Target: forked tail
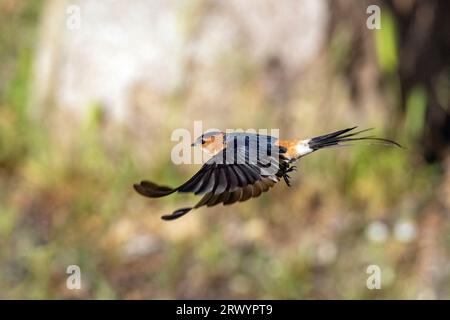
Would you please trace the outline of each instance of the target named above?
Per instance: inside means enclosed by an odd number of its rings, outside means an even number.
[[[380,144],[382,145],[402,147],[401,145],[396,142],[392,140],[382,138],[378,138],[373,136],[357,136],[363,133],[368,131],[372,129],[368,129],[349,133],[358,127],[352,127],[324,135],[315,137],[307,141],[308,147],[314,151],[324,148],[331,147],[346,146],[353,145],[348,142],[363,141],[368,141],[374,144]]]

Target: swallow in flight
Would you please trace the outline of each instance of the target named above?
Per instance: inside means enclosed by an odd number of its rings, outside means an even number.
[[[176,192],[183,193],[192,193],[203,196],[198,203],[191,207],[178,209],[171,214],[162,216],[163,220],[174,220],[197,208],[204,206],[210,207],[221,203],[228,205],[257,197],[271,188],[282,179],[290,186],[289,173],[297,169],[293,164],[303,157],[320,149],[332,147],[349,146],[349,142],[364,141],[370,141],[371,143],[402,147],[397,143],[391,140],[369,136],[361,136],[360,134],[369,130],[355,131],[356,127],[346,129],[304,140],[280,140],[272,136],[241,132],[227,133],[218,131],[208,132],[198,137],[191,146],[199,147],[211,157],[191,179],[176,188],[158,185],[146,180],[134,185],[134,189],[141,195],[152,198],[157,198],[169,195]]]

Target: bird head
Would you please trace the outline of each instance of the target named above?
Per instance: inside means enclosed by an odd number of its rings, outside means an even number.
[[[192,147],[197,146],[199,146],[202,150],[211,155],[215,155],[219,151],[223,150],[224,146],[224,138],[225,134],[223,132],[217,131],[210,131],[212,132],[207,132],[198,137],[191,145]]]

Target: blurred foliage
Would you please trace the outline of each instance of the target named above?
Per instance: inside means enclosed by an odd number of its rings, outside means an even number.
[[[407,111],[405,123],[405,128],[407,133],[411,139],[417,140],[422,136],[425,124],[425,120],[426,104],[427,100],[425,91],[419,87],[413,89],[407,99]]]
[[[381,17],[381,22],[382,28],[376,31],[375,36],[378,60],[380,67],[383,72],[390,73],[396,73],[398,66],[398,62],[397,33],[395,22],[389,10],[385,9]]]
[[[106,129],[100,106],[93,104],[71,144],[62,137],[54,135],[37,120],[30,117],[28,108],[33,46],[41,1],[1,1],[0,8],[1,16],[10,15],[8,22],[0,21],[0,59],[13,54],[14,59],[6,59],[11,74],[2,73],[0,120],[0,286],[0,298],[92,298],[97,299],[142,298],[383,298],[450,297],[448,272],[440,274],[438,283],[427,272],[426,265],[449,262],[447,252],[450,243],[448,222],[426,215],[427,210],[434,210],[442,178],[441,165],[428,165],[413,152],[424,125],[426,94],[419,86],[408,96],[406,122],[396,130],[397,137],[408,149],[360,146],[344,151],[329,150],[305,159],[291,190],[281,184],[259,199],[232,207],[222,207],[196,212],[178,221],[166,223],[159,220],[159,215],[180,205],[178,197],[151,201],[137,197],[130,186],[144,175],[173,184],[179,184],[188,173],[173,167],[169,158],[144,165],[135,161],[129,142],[132,138],[125,130],[111,133],[114,144],[106,143],[103,133]],[[383,14],[383,29],[376,34],[377,52],[381,70],[393,76],[398,66],[394,20],[389,14]],[[237,99],[243,104],[261,104],[252,70],[243,67],[246,79]],[[349,46],[342,31],[338,40],[331,39],[330,58],[338,71],[346,59]],[[377,263],[383,270],[383,289],[370,291],[366,287],[366,267]],[[65,286],[67,265],[78,264],[82,271],[82,290],[70,291]],[[394,230],[401,221],[407,221],[418,234],[405,242]],[[369,232],[372,221],[381,221],[388,230],[387,239],[381,241]],[[385,136],[383,125],[377,124],[376,136]],[[177,96],[171,103],[178,109],[182,103]],[[261,123],[267,123],[268,115],[260,111]],[[169,142],[159,142],[163,150],[170,150]]]

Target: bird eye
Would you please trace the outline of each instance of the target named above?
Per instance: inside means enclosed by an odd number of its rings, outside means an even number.
[[[201,141],[202,145],[206,143],[206,142],[203,138]]]

